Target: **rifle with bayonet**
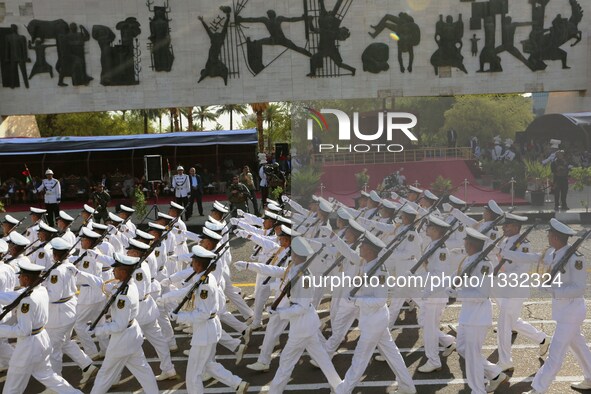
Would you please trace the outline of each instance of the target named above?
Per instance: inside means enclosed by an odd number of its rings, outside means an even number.
[[[536,226],[532,225],[519,236],[515,241],[509,250],[513,251],[517,250],[526,239],[529,234]],[[500,261],[500,262],[495,268],[493,272],[495,276],[498,275],[499,271],[500,271],[505,263],[509,262],[510,261],[504,258]]]

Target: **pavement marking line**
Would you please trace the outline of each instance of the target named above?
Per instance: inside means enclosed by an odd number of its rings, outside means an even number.
[[[413,380],[415,386],[436,386],[441,385],[445,386],[452,385],[467,385],[467,379],[456,378],[454,379],[435,379]],[[285,391],[298,391],[307,390],[330,389],[329,383],[316,383],[314,384],[307,384],[287,385]],[[386,388],[393,387],[394,381],[361,381],[355,388],[369,387],[368,388],[384,387]],[[577,382],[583,380],[584,376],[559,376],[554,379],[554,382],[562,383]],[[222,387],[218,388],[207,388],[203,391],[208,394],[221,393],[235,393],[235,390],[227,387]],[[509,383],[528,383],[533,381],[533,377],[529,376],[527,377],[511,377]],[[269,390],[269,385],[263,386],[250,386],[247,392],[265,392]],[[186,394],[187,390],[161,390],[158,394]],[[131,394],[140,393],[143,391],[140,390],[132,392],[113,392],[110,394]]]

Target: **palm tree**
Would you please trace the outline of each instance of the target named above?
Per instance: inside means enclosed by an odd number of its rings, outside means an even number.
[[[272,151],[272,134],[274,130],[274,124],[277,120],[280,114],[281,109],[280,109],[279,105],[275,104],[270,104],[264,112],[263,117],[267,124],[267,129],[268,127],[267,133],[268,143],[267,141],[269,151]]]
[[[140,111],[143,118],[143,122],[144,134],[148,134],[149,130],[149,122],[154,120],[156,119],[160,119],[160,133],[161,131],[161,121],[162,111],[159,109],[144,109]]]
[[[180,131],[179,118],[179,112],[177,108],[170,108],[171,130],[171,132]]]
[[[235,112],[239,114],[240,115],[244,115],[248,112],[247,111],[246,105],[242,104],[226,104],[228,105],[223,105],[218,109],[217,114],[219,116],[225,114],[229,114],[230,116],[230,130],[233,130],[233,113]]]
[[[204,122],[207,121],[213,121],[217,119],[217,117],[216,113],[210,110],[211,106],[196,106],[194,112],[193,111],[193,116],[197,118],[200,122],[201,131],[202,130],[204,130]]]
[[[263,118],[264,120],[263,114],[267,109],[269,107],[269,103],[263,102],[258,103],[254,103],[250,104],[253,111],[256,115],[256,120],[258,136],[259,152],[264,152],[264,142],[263,131],[264,133],[263,124]]]
[[[193,131],[193,113],[194,107],[187,107],[185,108],[180,108],[180,110],[181,114],[187,118],[188,123],[187,127],[187,131]],[[182,130],[182,125],[181,128]]]

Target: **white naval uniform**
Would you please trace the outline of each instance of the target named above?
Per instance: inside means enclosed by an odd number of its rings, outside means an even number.
[[[276,342],[289,323],[289,320],[284,320],[280,318],[278,314],[273,314],[269,316],[260,353],[258,357],[257,362],[268,365],[270,364],[274,347]],[[249,270],[251,267],[253,271],[265,277],[272,275],[276,267],[271,267],[263,264],[255,263],[251,265],[249,262]],[[270,282],[272,291],[274,292],[276,297],[280,294],[283,283],[276,278],[272,278]],[[288,303],[287,298],[283,298],[277,307],[287,307]],[[285,265],[287,268],[291,263],[291,258],[288,258]]]
[[[459,355],[465,359],[467,382],[473,394],[486,394],[484,378],[490,380],[495,378],[502,372],[500,367],[489,362],[481,353],[488,329],[492,324],[492,304],[490,300],[491,282],[485,278],[492,272],[492,264],[490,260],[484,258],[474,268],[469,276],[480,277],[481,286],[470,287],[469,283],[458,289],[458,299],[462,304],[459,316],[459,324],[457,332],[457,350]],[[458,268],[458,276],[462,276],[468,266],[478,257],[479,252],[464,259]]]
[[[406,275],[415,264],[418,258],[422,255],[421,248],[421,244],[422,238],[417,234],[416,230],[411,230],[406,233],[404,240],[400,243],[395,252],[385,261],[385,266],[390,275],[402,276]],[[389,329],[393,328],[400,313],[400,311],[406,299],[412,298],[413,294],[411,294],[409,288],[395,287],[390,290],[391,300],[389,307]],[[401,225],[396,230],[393,236],[389,236],[386,232],[386,238],[381,238],[386,245],[390,244],[394,238],[407,229],[409,225]]]
[[[168,372],[174,369],[171,358],[168,341],[163,335],[157,320],[159,313],[156,303],[150,294],[152,285],[151,280],[151,274],[148,264],[144,261],[139,268],[134,271],[131,282],[135,283],[137,287],[139,299],[138,315],[136,318],[143,334],[156,351],[160,362],[160,367],[162,372]]]
[[[173,176],[172,185],[175,191],[175,197],[180,198],[186,198],[190,194],[191,188],[189,176],[185,174],[179,175],[178,174]]]
[[[92,361],[71,338],[73,329],[76,319],[76,309],[77,299],[75,295],[76,291],[76,281],[77,269],[72,263],[65,261],[60,264],[57,268],[53,269],[44,283],[47,289],[49,297],[49,318],[46,327],[52,345],[51,361],[54,371],[61,374],[63,354],[68,355],[82,370],[92,364]]]
[[[84,272],[93,275],[99,279],[97,282],[78,281],[79,289],[78,300],[76,308],[76,319],[74,328],[84,351],[91,358],[98,354],[99,351],[91,335],[87,330],[87,323],[96,319],[104,307],[106,300],[105,296],[102,291],[102,272],[103,264],[97,260],[102,254],[93,249],[89,250],[82,249],[81,253],[86,255],[77,265],[79,272]],[[108,345],[108,336],[98,336],[97,338],[102,352],[104,353]],[[70,257],[72,263],[81,257]]]
[[[390,367],[395,374],[400,388],[412,392],[416,392],[412,378],[398,349],[388,329],[389,318],[386,303],[388,290],[386,286],[375,287],[363,286],[352,300],[359,309],[359,326],[360,336],[349,368],[342,383],[336,389],[336,394],[350,394],[359,383],[368,365],[376,346],[386,359]],[[381,284],[385,284],[387,272],[383,266],[375,273]],[[359,274],[367,273],[380,260],[376,259],[363,265]]]
[[[135,319],[138,315],[139,303],[139,297],[136,285],[131,280],[126,289],[119,294],[110,309],[111,322],[96,327],[95,335],[111,335],[105,358],[95,380],[91,394],[105,394],[120,376],[124,366],[135,376],[146,394],[155,394],[159,392],[155,377],[146,359],[142,349],[143,339],[141,329]]]
[[[8,264],[0,263],[0,293],[11,292],[15,289],[17,281],[16,273],[13,267]],[[9,365],[9,361],[13,353],[14,348],[8,342],[7,338],[3,337],[0,337],[0,368],[7,368]],[[3,322],[7,322],[11,318],[12,314],[8,314],[3,320]]]
[[[575,253],[564,267],[565,271],[560,277],[561,284],[552,284],[551,290],[552,298],[552,317],[556,322],[556,327],[545,363],[536,374],[532,383],[532,388],[541,393],[546,393],[562,366],[563,361],[569,349],[573,352],[576,360],[583,372],[585,380],[591,380],[591,352],[586,344],[586,340],[581,331],[581,327],[586,314],[586,309],[584,296],[586,287],[588,263],[583,255]],[[570,246],[568,244],[559,250],[550,249],[543,260],[549,271],[559,262]]]
[[[334,319],[331,320],[331,335],[324,345],[327,352],[331,357],[335,354],[338,348],[345,338],[350,327],[359,316],[359,309],[355,304],[348,296],[352,288],[343,285],[334,290],[331,303],[335,302],[335,298],[338,302],[334,315]],[[336,248],[344,257],[336,275],[341,275],[352,278],[360,272],[361,266],[361,260],[357,252],[351,249],[345,241],[340,238],[335,238],[334,244]]]
[[[243,317],[245,319],[251,318],[254,314],[253,310],[249,307],[242,296],[241,289],[233,285],[229,266],[232,262],[231,249],[227,248],[222,257],[218,260],[218,264],[222,264],[222,274],[224,282],[223,285],[223,290],[224,294],[229,301],[232,302],[238,311]],[[227,242],[229,234],[225,234],[219,244]],[[224,317],[220,317],[224,323],[228,324]]]
[[[217,314],[220,303],[218,285],[214,276],[210,274],[204,283],[200,285],[193,295],[193,309],[186,312],[179,312],[177,320],[180,324],[191,324],[196,334],[192,336],[191,345],[186,375],[187,390],[189,394],[204,394],[202,379],[203,374],[207,373],[219,381],[236,390],[242,381],[238,376],[234,375],[215,360],[216,345],[222,334],[221,324]],[[183,298],[189,289],[185,288],[167,293],[167,299]],[[201,278],[203,271],[194,277]]]
[[[39,249],[34,253],[28,256],[28,257],[33,264],[41,265],[47,269],[53,265],[53,250],[51,246],[48,241],[43,247]],[[33,250],[40,245],[39,243],[31,249]],[[30,253],[31,251],[26,252]]]
[[[322,345],[319,332],[320,322],[317,312],[312,303],[315,289],[301,279],[290,289],[288,306],[278,308],[275,312],[281,319],[289,321],[289,330],[287,343],[282,349],[278,368],[269,388],[269,394],[279,394],[283,392],[289,381],[296,363],[300,360],[302,353],[306,350],[310,356],[319,366],[333,390],[342,382],[332,363],[328,354]],[[301,265],[291,265],[287,268],[271,266],[266,266],[265,271],[273,273],[273,277],[283,277],[286,284],[299,274],[302,267]],[[307,270],[302,273],[311,278],[311,272]]]
[[[443,287],[431,289],[428,282],[421,292],[421,297],[418,301],[420,308],[419,307],[418,321],[423,330],[423,334],[425,355],[432,366],[437,367],[441,367],[441,363],[439,355],[439,345],[446,348],[455,342],[455,337],[445,334],[440,329],[440,323],[443,312],[448,301],[448,297]],[[417,271],[415,275],[421,275],[425,280],[427,276],[433,276],[441,277],[443,274],[448,275],[452,274],[447,266],[450,254],[448,249],[444,244],[435,251]],[[439,240],[435,240],[428,244],[425,251],[429,251]]]
[[[39,225],[37,224],[34,225],[29,228],[28,228],[24,235],[31,243],[34,243],[38,238]]]
[[[45,190],[44,202],[47,204],[58,204],[61,199],[61,188],[60,183],[57,179],[53,178],[51,180],[47,179],[42,180],[42,184],[35,190],[38,192]]]
[[[511,349],[512,331],[515,331],[538,344],[542,343],[546,338],[546,334],[520,318],[522,306],[525,301],[529,296],[530,291],[528,287],[511,288],[496,286],[497,294],[495,294],[495,300],[499,308],[499,313],[497,329],[498,350],[499,358],[498,364],[508,365],[512,363]],[[506,257],[508,261],[504,263],[500,271],[506,275],[508,281],[514,276],[520,280],[524,277],[520,275],[528,275],[532,264],[539,260],[538,254],[530,253],[530,246],[529,242],[525,241],[514,251],[510,251],[520,234],[504,239],[499,243],[499,248],[502,256]]]
[[[61,235],[61,239],[62,238],[72,245],[75,245],[76,243],[76,236],[69,228]]]
[[[257,234],[249,234],[251,239],[262,249],[257,255],[258,263],[265,263],[270,260],[270,264],[274,265],[283,258],[287,250],[282,248],[267,236],[260,236]],[[252,324],[254,326],[260,326],[262,323],[262,314],[266,304],[271,294],[271,290],[270,283],[263,284],[267,277],[267,276],[256,274],[253,314],[254,312]]]
[[[10,360],[9,367],[3,389],[4,394],[17,394],[24,393],[31,376],[50,389],[61,394],[82,394],[79,390],[74,389],[66,380],[53,371],[50,360],[51,345],[48,334],[44,327],[48,320],[48,292],[43,286],[37,286],[28,297],[23,298],[15,310],[16,316],[16,325],[0,325],[0,338],[17,338],[15,349]],[[9,305],[21,292],[0,293],[0,303]]]

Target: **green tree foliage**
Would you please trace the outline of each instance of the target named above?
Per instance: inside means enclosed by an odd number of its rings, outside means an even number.
[[[211,109],[215,108],[211,106],[196,106],[193,111],[193,117],[199,121],[198,125],[199,129],[198,130],[204,130],[204,122],[209,121],[216,121],[217,117],[216,113]]]
[[[229,104],[225,105],[221,105],[217,111],[217,115],[220,116],[225,114],[229,114],[230,116],[230,130],[233,130],[233,117],[234,113],[236,113],[240,115],[244,115],[247,114],[248,110],[247,111],[247,106],[243,104]]]
[[[119,135],[140,134],[144,132],[144,117],[141,111],[126,111],[125,114],[110,112],[82,113],[38,115],[36,117],[40,132],[41,137],[64,136],[90,136]],[[149,131],[154,132],[151,123],[148,123]]]
[[[534,118],[531,99],[516,95],[481,95],[477,96],[460,96],[456,98],[456,103],[445,114],[444,131],[453,128],[458,132],[458,144],[465,144],[471,136],[477,136],[482,146],[490,141],[494,136],[499,135],[503,138],[514,138],[516,132],[525,130],[527,126]]]

